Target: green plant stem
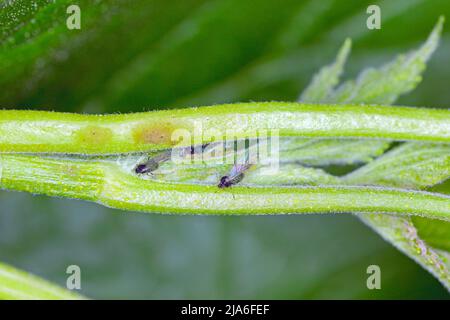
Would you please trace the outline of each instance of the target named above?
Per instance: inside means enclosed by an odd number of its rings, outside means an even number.
[[[100,203],[110,207],[131,210],[177,214],[284,214],[295,213],[299,214],[310,213],[384,213],[402,215],[421,215],[431,218],[450,220],[450,202],[448,196],[425,192],[377,187],[328,186],[318,187],[242,187],[238,186],[222,190],[215,186],[188,184],[165,183],[141,179],[114,162],[102,161],[81,161],[20,155],[1,155],[1,171],[0,188],[56,196],[83,199]]]
[[[238,138],[255,137],[258,130],[279,130],[279,136],[338,137],[371,138],[398,140],[421,140],[450,143],[450,110],[439,109],[381,106],[372,106],[363,108],[359,105],[322,105],[278,102],[265,103],[245,103],[196,108],[116,115],[82,115],[63,113],[31,111],[0,111],[0,152],[5,153],[25,152],[46,153],[108,154],[156,150],[173,146],[178,141],[173,141],[172,135],[178,129],[184,129],[201,142],[206,140],[198,132],[215,135],[217,140],[223,140],[230,136]],[[189,145],[196,141],[185,141],[181,144]]]

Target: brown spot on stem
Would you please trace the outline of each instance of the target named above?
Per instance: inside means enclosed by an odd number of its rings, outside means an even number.
[[[150,125],[141,125],[137,127],[133,130],[133,136],[135,143],[140,144],[145,144],[168,145],[172,145],[176,143],[171,138],[172,134],[175,129],[172,125],[168,124],[158,125],[152,124]]]

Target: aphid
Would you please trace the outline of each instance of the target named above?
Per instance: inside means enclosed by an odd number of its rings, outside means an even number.
[[[240,182],[244,177],[244,172],[249,169],[251,165],[248,162],[244,164],[235,164],[229,174],[230,175],[222,176],[218,185],[219,188],[227,188]]]
[[[135,173],[138,174],[144,174],[151,173],[159,168],[159,165],[164,162],[169,160],[171,155],[171,151],[166,151],[154,157],[147,160],[146,162],[138,164],[135,168]]]
[[[135,172],[138,174],[143,174],[150,173],[154,171],[159,168],[159,163],[157,162],[152,158],[153,159],[149,159],[147,162],[139,164],[135,167]]]
[[[168,150],[159,154],[154,157],[147,160],[146,162],[138,164],[135,168],[135,174],[144,174],[151,173],[158,169],[161,163],[165,162],[171,159],[172,154],[172,150]],[[188,155],[193,155],[199,152],[203,152],[209,143],[201,145],[200,147],[191,146],[187,147],[180,148],[179,154],[182,158]]]
[[[252,165],[250,161],[251,156],[250,155],[250,143],[247,139],[245,142],[245,160],[242,164],[241,162],[235,163],[229,174],[221,177],[218,185],[219,188],[227,188],[238,183],[243,180],[244,176],[244,172],[248,170]],[[235,146],[236,148],[236,141]]]

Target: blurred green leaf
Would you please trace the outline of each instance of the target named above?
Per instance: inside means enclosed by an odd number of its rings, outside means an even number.
[[[364,69],[355,81],[348,81],[341,85],[328,100],[337,103],[345,102],[371,104],[391,104],[397,100],[399,96],[407,93],[414,89],[422,80],[421,74],[423,73],[426,67],[426,63],[438,45],[443,26],[444,19],[442,16],[427,40],[421,47],[407,55],[400,55],[393,61],[377,69],[373,68]],[[323,100],[327,101],[327,97]]]
[[[351,44],[351,40],[347,39],[342,46],[339,51],[336,58],[335,62],[329,65],[322,68],[313,78],[310,84],[303,92],[299,100],[308,103],[306,102],[311,102],[326,101],[329,95],[333,93],[335,86],[339,83],[339,79],[343,72],[345,63],[347,59],[350,52]]]

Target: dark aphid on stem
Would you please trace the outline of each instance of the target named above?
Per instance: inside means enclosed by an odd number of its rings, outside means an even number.
[[[138,164],[135,168],[135,172],[138,174],[143,174],[150,173],[154,171],[159,168],[159,163],[157,162],[153,159],[150,159],[144,163]]]
[[[227,188],[240,182],[244,177],[244,172],[250,168],[251,164],[247,163],[243,164],[238,164],[234,165],[229,175],[228,175],[221,177],[220,181],[218,185],[219,188]]]
[[[245,142],[245,150],[246,152],[245,157],[245,161],[242,163],[235,163],[229,174],[222,177],[221,177],[219,182],[218,187],[222,189],[224,188],[228,188],[238,183],[243,180],[244,176],[244,172],[246,171],[252,166],[250,162],[250,153],[249,149],[250,143],[247,139]]]
[[[172,150],[168,150],[159,154],[154,157],[149,159],[145,162],[137,165],[134,170],[136,174],[144,174],[151,173],[159,168],[160,164],[169,160],[170,160],[172,154]],[[204,151],[209,144],[209,142],[198,147],[192,146],[180,148],[180,156],[193,155]]]
[[[159,168],[159,165],[164,162],[169,160],[171,156],[171,152],[170,151],[166,151],[154,157],[147,160],[146,162],[138,164],[135,168],[135,173],[138,174],[144,174],[151,173]]]

